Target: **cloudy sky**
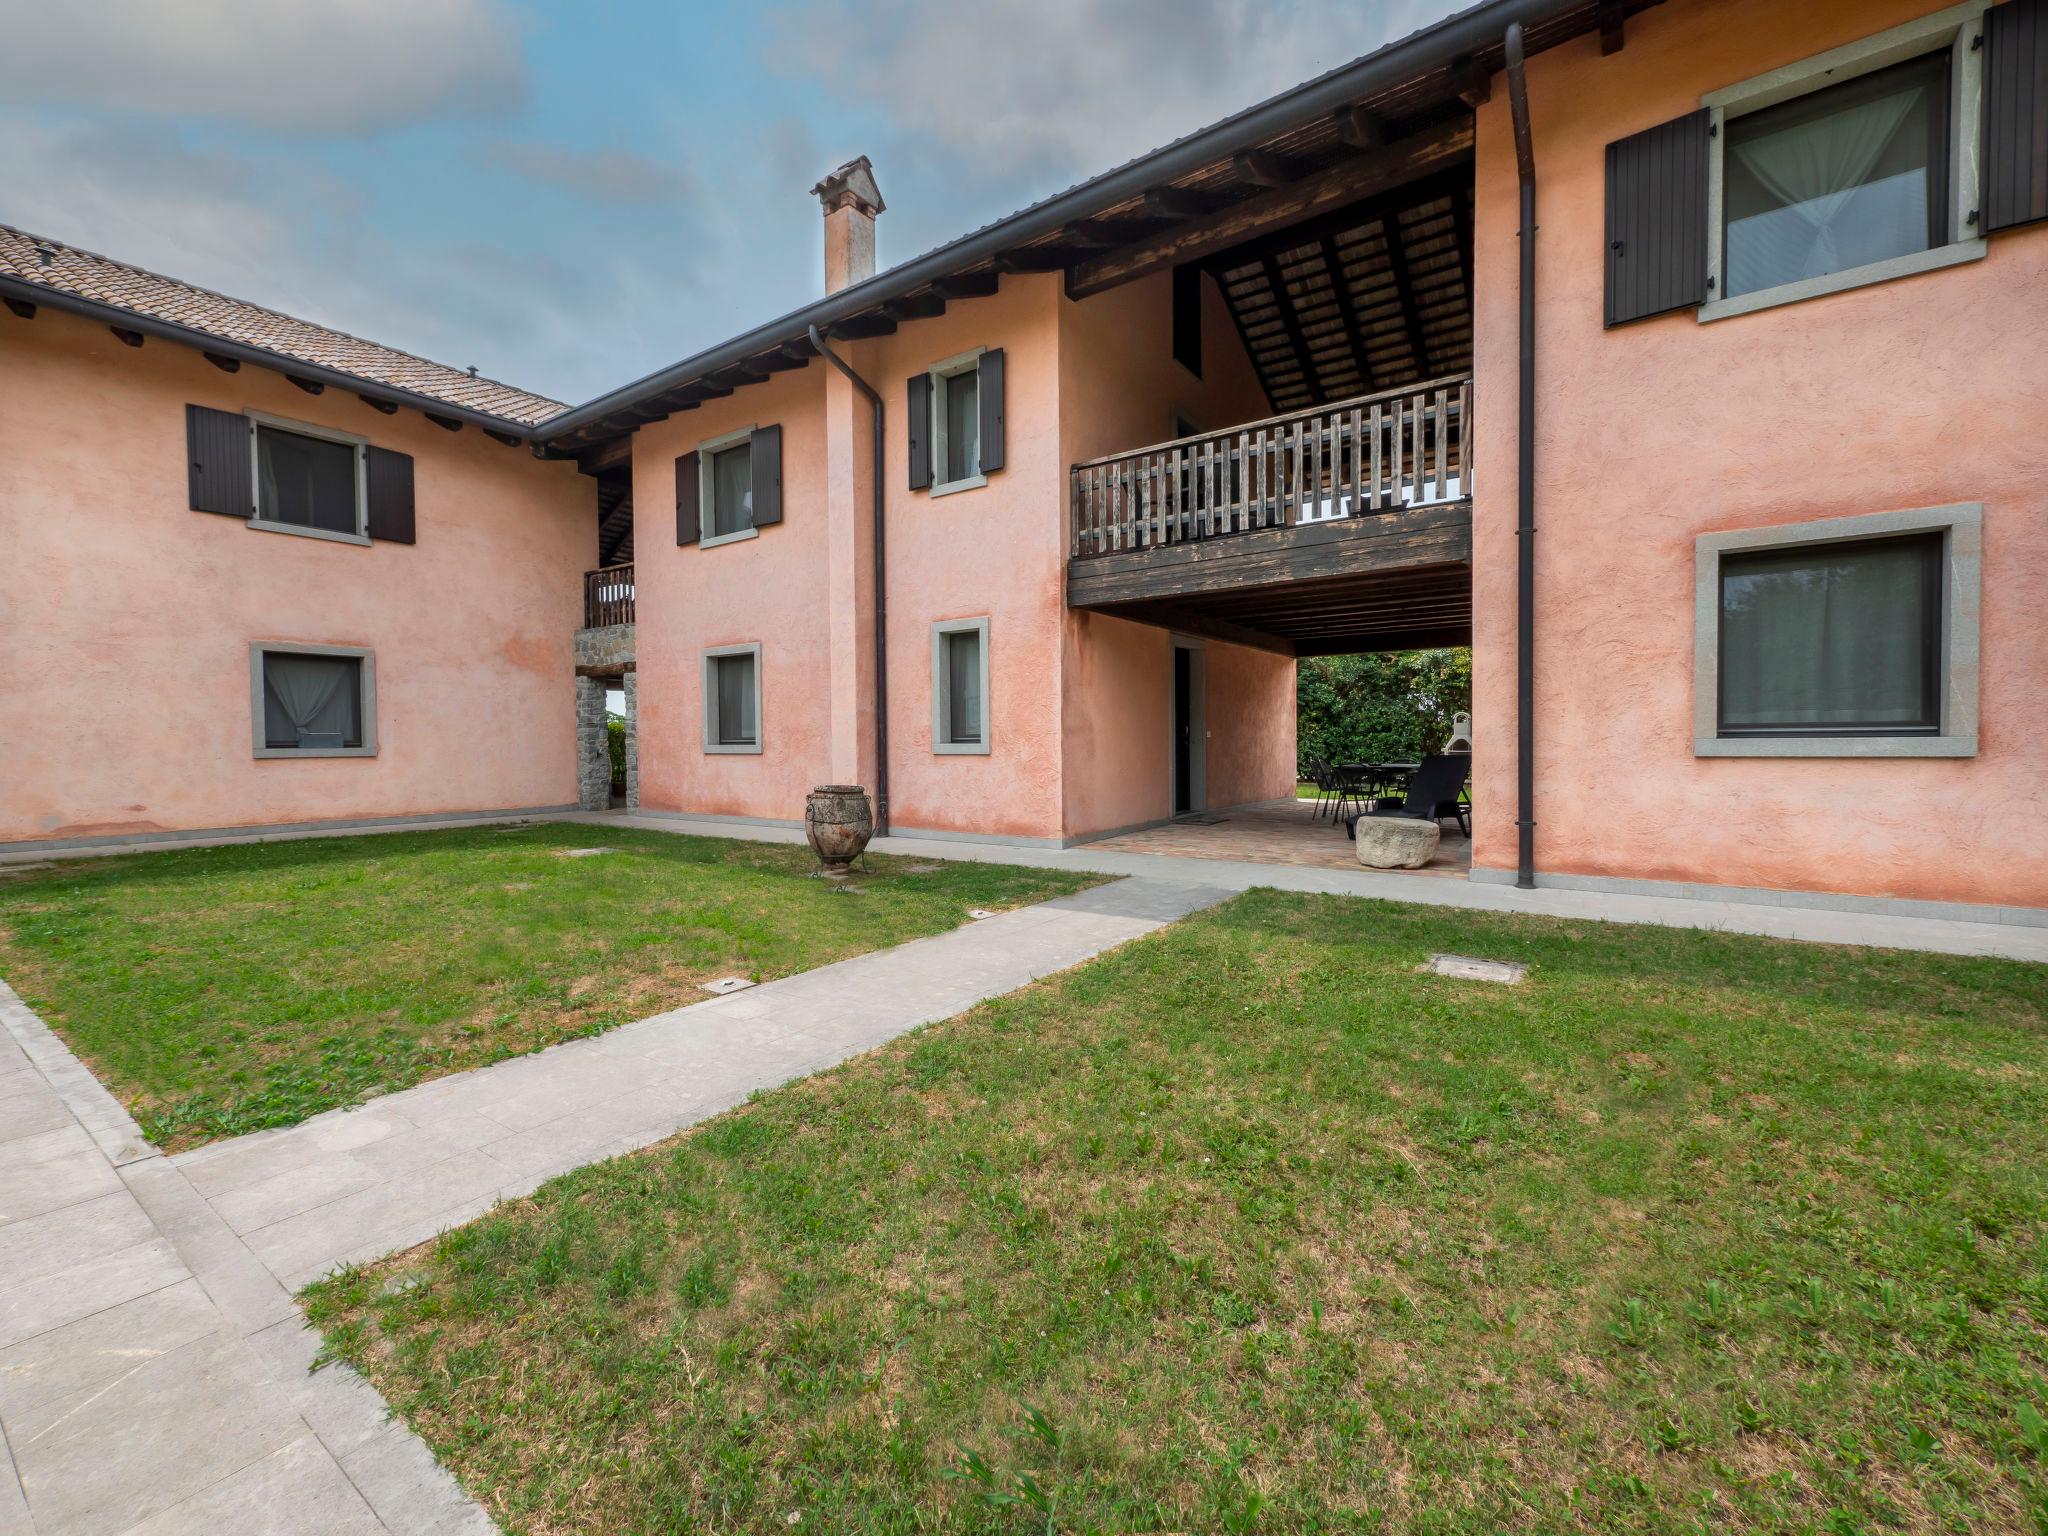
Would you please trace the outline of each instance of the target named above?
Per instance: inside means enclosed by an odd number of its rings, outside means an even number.
[[[806,189],[841,160],[868,153],[890,207],[878,230],[886,267],[1458,9],[1456,0],[630,0],[167,0],[0,0],[1,222],[111,255],[576,403],[815,298],[821,286],[818,211]]]

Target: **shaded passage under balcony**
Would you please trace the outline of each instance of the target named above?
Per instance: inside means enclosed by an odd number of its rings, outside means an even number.
[[[1470,377],[1458,376],[1368,395],[1073,465],[1070,475],[1070,551],[1067,584],[1069,605],[1301,656],[1469,643],[1471,619]]]

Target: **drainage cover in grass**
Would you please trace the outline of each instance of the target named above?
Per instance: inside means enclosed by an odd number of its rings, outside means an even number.
[[[1518,986],[1527,976],[1527,965],[1444,953],[1432,954],[1424,970],[1441,976],[1485,981]]]
[[[727,976],[701,984],[701,990],[718,995],[723,995],[751,988],[755,983],[750,979],[734,976]]]

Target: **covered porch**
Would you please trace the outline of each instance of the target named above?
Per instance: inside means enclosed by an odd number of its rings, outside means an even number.
[[[1298,866],[1358,872],[1360,867],[1342,825],[1325,813],[1318,815],[1315,801],[1296,798],[1264,802],[1178,818],[1168,823],[1088,843],[1091,850]],[[1471,840],[1452,819],[1445,819],[1436,856],[1421,869],[1397,872],[1425,877],[1467,877],[1471,862]]]

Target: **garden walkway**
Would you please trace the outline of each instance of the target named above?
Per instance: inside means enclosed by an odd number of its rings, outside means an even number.
[[[338,1265],[405,1249],[575,1167],[649,1144],[746,1099],[1140,936],[1229,894],[1216,885],[1124,880],[691,1006],[274,1131],[163,1158],[148,1146],[123,1109],[9,989],[0,991],[0,1339],[0,1536],[490,1531],[491,1525],[361,1378],[339,1365],[308,1374],[318,1338],[302,1324],[290,1293]]]

